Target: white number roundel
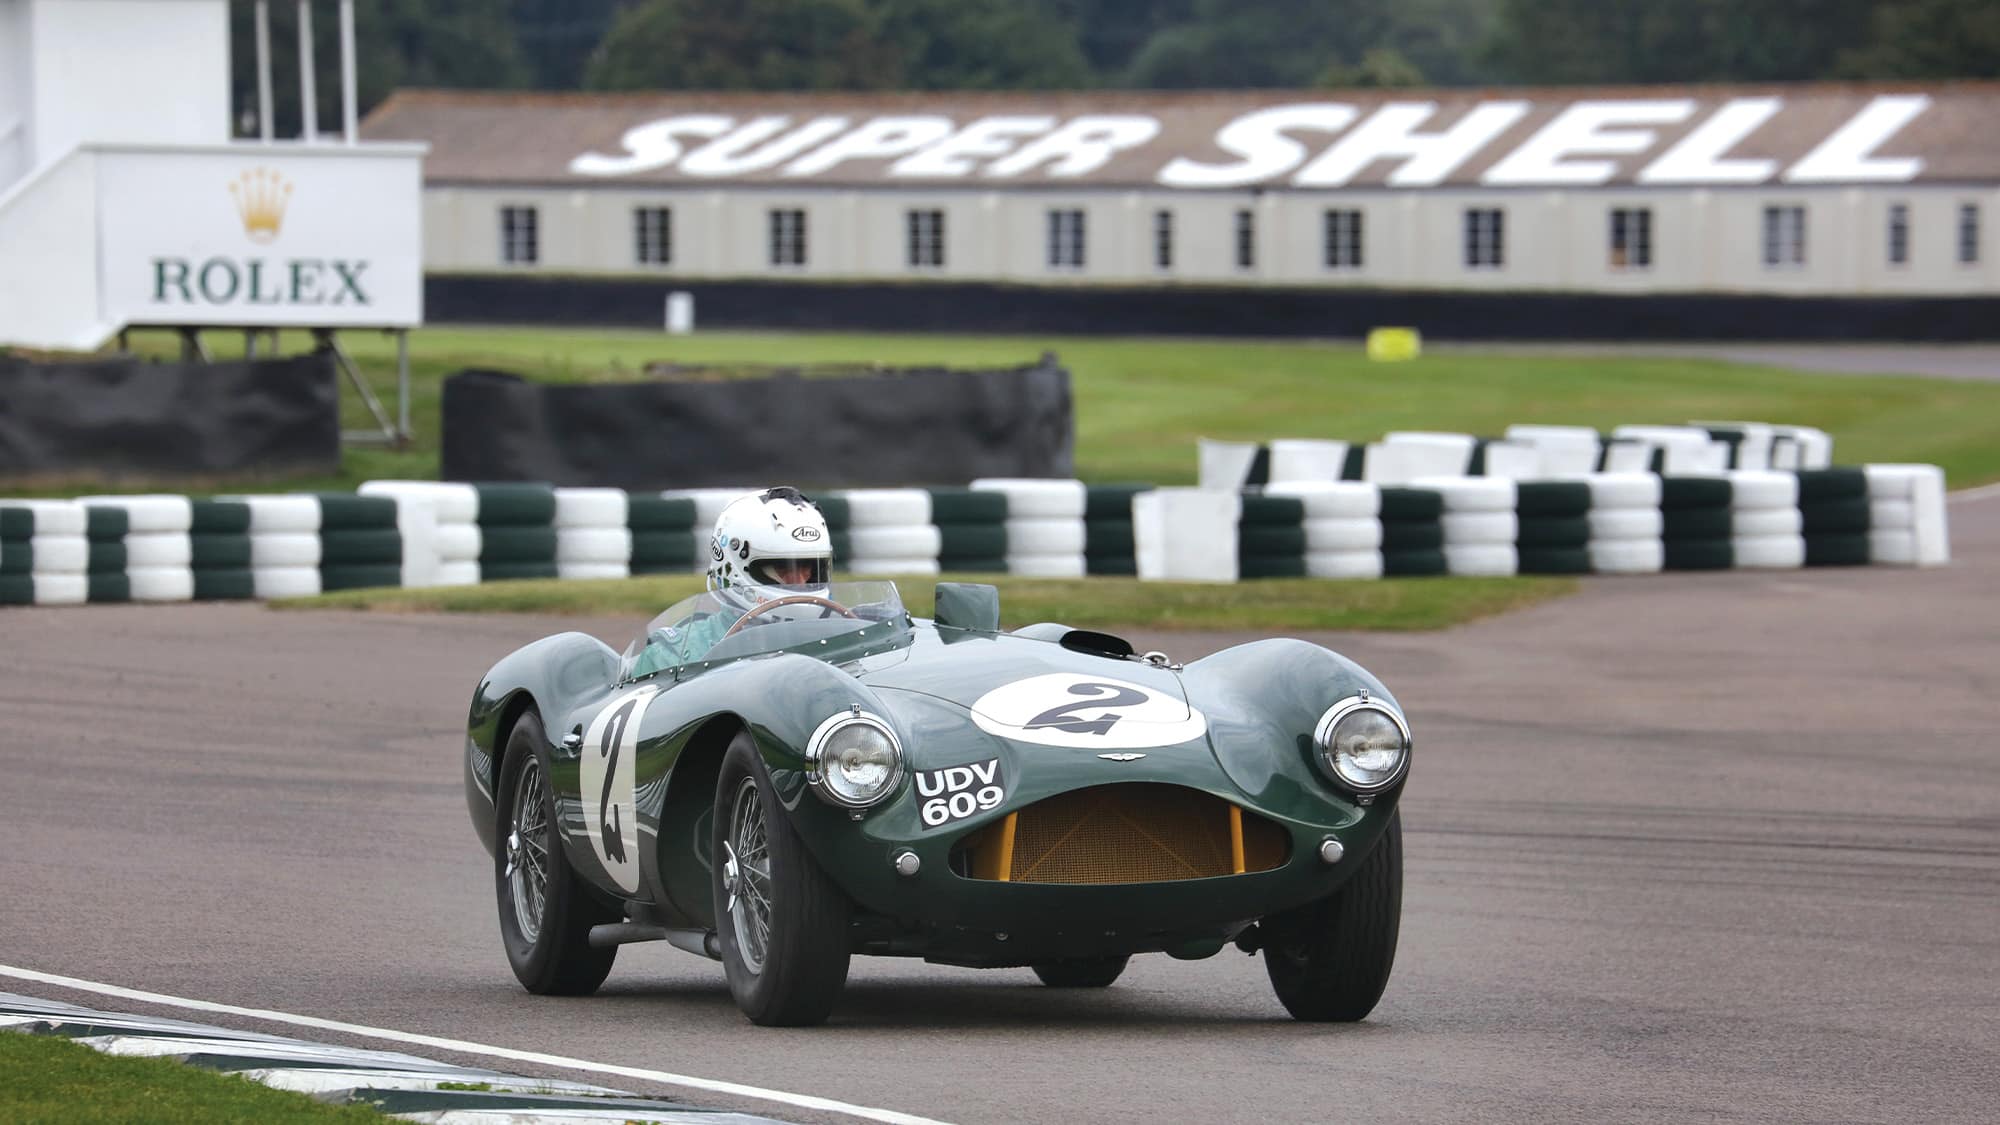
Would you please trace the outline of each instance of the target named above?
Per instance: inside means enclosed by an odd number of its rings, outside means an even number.
[[[1052,673],[1015,681],[986,693],[972,705],[974,723],[986,732],[1019,742],[1078,749],[1117,750],[1175,745],[1200,737],[1206,732],[1205,716],[1181,699],[1134,683],[1111,678],[1069,673]]]

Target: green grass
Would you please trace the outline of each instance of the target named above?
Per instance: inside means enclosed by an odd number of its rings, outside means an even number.
[[[188,1123],[383,1122],[390,1119],[364,1106],[331,1106],[301,1094],[268,1088],[241,1077],[192,1067],[170,1059],[110,1056],[64,1038],[0,1032],[0,1122]]]
[[[1535,604],[1574,591],[1575,579],[1552,577],[1484,578],[1396,578],[1377,580],[1263,580],[1233,584],[1141,582],[1135,579],[1103,577],[1077,580],[1033,579],[998,576],[945,576],[942,580],[990,582],[1000,588],[1003,625],[1009,629],[1040,621],[1058,621],[1078,627],[1180,630],[1370,630],[1399,631],[1439,629]],[[281,608],[372,610],[402,612],[508,612],[647,617],[704,588],[700,575],[677,575],[601,581],[509,581],[466,587],[355,590],[272,603]],[[904,579],[898,586],[910,612],[923,617],[932,613],[933,579]]]
[[[908,335],[703,333],[679,338],[637,331],[432,327],[412,333],[414,445],[404,450],[352,446],[339,476],[262,481],[248,487],[346,489],[376,477],[435,477],[442,379],[467,366],[495,367],[560,382],[635,379],[647,363],[846,363],[990,365],[1027,363],[1044,349],[1054,350],[1074,375],[1077,473],[1086,480],[1186,484],[1195,480],[1197,437],[1254,440],[1291,436],[1368,440],[1392,429],[1429,429],[1494,434],[1511,422],[1611,426],[1622,423],[1681,423],[1694,418],[1744,419],[1816,425],[1833,434],[1841,463],[1902,460],[1941,464],[1955,488],[2000,479],[2000,384],[1901,377],[1826,376],[1709,360],[1436,352],[1407,364],[1371,365],[1354,342]],[[342,338],[375,388],[387,400],[393,391],[394,342],[384,334],[352,333]],[[135,333],[135,347],[154,355],[174,355],[174,339],[162,333]],[[359,429],[367,419],[355,396],[343,387],[344,424]],[[240,348],[238,339],[216,332],[207,337],[218,357]],[[287,333],[283,346],[300,350],[305,337]]]

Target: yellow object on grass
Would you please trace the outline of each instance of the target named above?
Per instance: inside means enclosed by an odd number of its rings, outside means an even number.
[[[1390,362],[1413,360],[1419,356],[1421,349],[1420,334],[1415,328],[1382,327],[1371,330],[1366,340],[1366,354],[1371,361]]]

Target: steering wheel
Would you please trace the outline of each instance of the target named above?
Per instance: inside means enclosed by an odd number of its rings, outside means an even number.
[[[849,619],[858,619],[858,615],[848,607],[824,597],[808,594],[794,594],[782,596],[760,604],[747,612],[725,632],[722,639],[727,639],[740,631],[756,617],[778,607],[799,604],[816,604]]]

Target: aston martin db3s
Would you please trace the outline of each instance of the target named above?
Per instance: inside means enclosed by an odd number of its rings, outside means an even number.
[[[740,613],[704,593],[662,612],[622,655],[581,632],[554,634],[511,653],[482,678],[471,704],[464,775],[472,823],[491,856],[503,946],[517,978],[532,993],[587,994],[605,980],[620,944],[657,939],[722,962],[732,996],[756,1024],[818,1024],[833,1011],[853,953],[913,957],[969,967],[1030,967],[1048,986],[1109,986],[1139,952],[1196,960],[1234,946],[1263,954],[1278,1001],[1299,1020],[1358,1021],[1373,1009],[1392,971],[1403,881],[1397,801],[1409,770],[1410,730],[1392,694],[1353,661],[1303,640],[1262,639],[1183,665],[1107,634],[1045,623],[1003,632],[994,587],[940,583],[934,619],[912,618],[890,582],[846,582],[789,592]]]

